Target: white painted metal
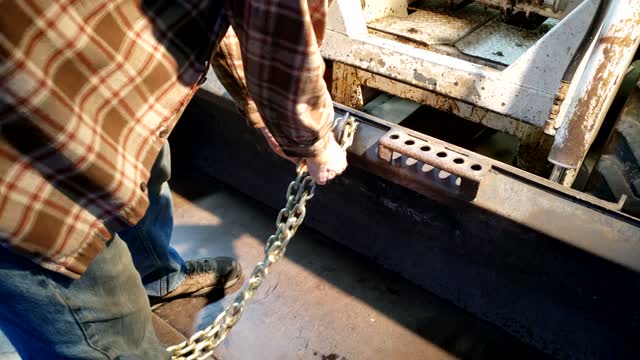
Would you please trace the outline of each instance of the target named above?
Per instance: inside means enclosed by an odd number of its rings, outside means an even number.
[[[482,124],[490,128],[515,136],[520,139],[524,137],[535,130],[535,127],[526,123],[487,110],[462,101],[436,94],[436,93],[398,82],[385,77],[374,74],[361,70],[356,70],[356,76],[359,82],[363,85],[372,88],[434,108],[450,113],[470,121]]]
[[[598,0],[585,0],[582,4],[550,31],[514,63],[501,72],[491,68],[370,34],[348,34],[332,30],[328,32],[322,51],[323,57],[342,63],[450,97],[541,127],[546,121],[561,78],[564,73],[589,26],[597,7]]]
[[[354,76],[362,84],[439,108],[449,106],[452,112],[477,122],[474,114],[479,110],[485,111],[491,127],[514,134],[520,132],[515,125],[519,121],[543,128],[546,121],[549,129],[558,128],[550,161],[564,168],[564,186],[572,183],[609,107],[624,71],[640,43],[640,0],[542,0],[542,8],[530,0],[475,0],[492,6],[507,7],[515,11],[529,11],[561,20],[540,38],[525,43],[505,37],[509,25],[488,24],[478,30],[471,19],[468,28],[451,26],[445,22],[432,31],[437,17],[455,16],[455,8],[446,15],[441,13],[445,0],[418,0],[409,6],[413,14],[406,16],[407,0],[366,1],[356,0],[337,0],[332,8],[330,26],[322,51],[326,58],[357,69]],[[582,42],[599,10],[605,11],[605,22],[595,40],[585,46]],[[565,97],[556,94],[573,61],[580,61]],[[590,47],[581,59],[573,60],[580,46]],[[601,39],[616,23],[618,27],[615,37]],[[429,18],[428,7],[439,1],[438,9]],[[613,44],[623,38],[628,42],[623,46]],[[604,78],[608,79],[605,85],[595,86]],[[480,57],[483,61],[476,61],[466,55]],[[554,117],[549,116],[555,99]],[[474,26],[470,34],[459,36]],[[503,71],[497,63],[508,65]],[[600,7],[603,2],[609,6]]]
[[[636,0],[613,0],[597,36],[591,45],[590,52],[584,59],[575,75],[564,103],[560,110],[557,122],[558,129],[549,159],[553,163],[566,169],[579,169],[589,148],[595,139],[605,116],[640,43],[640,2]],[[570,186],[574,181],[576,172],[572,170],[562,182]]]
[[[372,21],[388,16],[406,17],[408,15],[407,6],[409,0],[366,0],[362,2],[364,7],[364,14],[367,21]]]
[[[329,9],[328,18],[327,29],[333,31],[350,36],[367,33],[367,27],[363,10],[361,5],[360,0],[335,0]]]
[[[576,9],[553,28],[533,47],[532,47],[515,62],[503,71],[504,78],[519,82],[523,86],[532,86],[544,91],[557,91],[561,80],[567,68],[570,64],[591,24],[599,7],[601,0],[584,0]],[[550,111],[550,107],[545,110]]]

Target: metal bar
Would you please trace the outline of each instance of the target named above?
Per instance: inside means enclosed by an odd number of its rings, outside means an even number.
[[[561,121],[548,159],[556,165],[566,169],[576,169],[580,167],[590,147],[599,131],[606,114],[624,77],[625,72],[631,62],[640,42],[640,3],[636,0],[618,0],[612,1],[600,32],[592,46],[591,56],[586,56],[569,89],[568,95],[560,110],[558,117]],[[574,182],[577,171],[567,172],[573,176],[564,176],[563,184],[569,186]]]
[[[561,359],[630,359],[637,355],[637,341],[640,293],[640,273],[607,260],[595,248],[585,251],[562,239],[585,237],[585,242],[599,242],[620,252],[638,253],[638,220],[620,216],[612,203],[604,202],[499,163],[491,162],[492,168],[474,201],[463,200],[435,182],[419,181],[408,167],[397,168],[377,156],[378,140],[393,128],[393,124],[336,105],[336,111],[341,115],[346,109],[360,120],[356,142],[350,149],[350,166],[346,173],[319,191],[307,218],[309,226],[332,240],[352,249],[477,316],[505,329],[521,339]],[[171,138],[176,171],[194,171],[203,172],[274,208],[282,205],[282,194],[294,169],[292,164],[273,155],[259,133],[248,128],[229,100],[200,91],[183,116],[189,120],[180,121]],[[416,324],[407,330],[428,338],[433,324],[430,318],[413,318]],[[553,228],[565,234],[559,239],[531,229],[531,223],[537,228]],[[498,213],[474,205],[492,202],[502,210]],[[289,259],[308,269],[310,259]],[[354,288],[342,288],[355,296],[360,292]],[[471,353],[464,351],[453,355],[463,358]],[[594,229],[603,235],[600,239],[589,231]],[[508,215],[511,208],[516,208],[514,217]],[[539,213],[553,208],[549,216]],[[451,145],[456,151],[469,152]]]
[[[372,173],[388,179],[412,190],[446,203],[462,206],[472,205],[498,215],[629,268],[640,271],[640,220],[620,212],[620,204],[604,201],[467,150],[353,109],[334,103],[337,117],[349,112],[360,122],[354,143],[350,149],[352,162]],[[473,200],[453,196],[451,189],[438,181],[425,181],[424,172],[415,172],[415,166],[392,164],[378,157],[379,139],[392,130],[400,131],[422,141],[441,144],[451,151],[472,156],[491,168],[483,179]],[[204,88],[217,89],[215,76],[209,76]],[[231,107],[230,100],[221,99],[221,90],[209,94]]]
[[[440,110],[446,112],[451,113],[467,120],[482,124],[493,129],[515,136],[521,139],[538,128],[537,127],[517,120],[470,104],[465,102],[448,97],[394,80],[362,70],[355,71],[360,84],[372,88]]]
[[[426,141],[410,135],[399,129],[392,129],[379,140],[378,153],[379,158],[393,164],[398,154],[406,158],[400,158],[397,166],[408,166],[416,168],[416,179],[427,181],[437,181],[444,180],[452,189],[454,193],[459,193],[471,199],[475,197],[482,181],[492,166],[470,154],[455,151],[448,148],[445,144],[432,141]],[[437,174],[433,172],[433,168],[440,170]]]
[[[458,206],[472,205],[503,217],[593,254],[640,272],[640,220],[620,212],[620,204],[607,202],[536,176],[513,167],[473,153],[474,158],[491,168],[483,178],[473,200],[452,196],[452,192],[436,182],[425,182],[426,174],[415,171],[415,166],[397,164],[390,166],[389,162],[381,159],[378,153],[379,141],[385,134],[393,132],[403,132],[423,141],[437,143],[441,142],[431,137],[341,106],[336,103],[336,114],[342,114],[348,110],[361,124],[352,147],[352,161],[370,172],[390,180],[417,192],[441,201]],[[447,143],[447,149],[464,154],[472,152]]]

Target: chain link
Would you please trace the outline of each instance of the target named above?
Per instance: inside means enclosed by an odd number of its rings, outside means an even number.
[[[213,351],[225,338],[230,330],[239,320],[247,305],[267,275],[271,266],[283,256],[290,241],[303,221],[306,214],[306,203],[314,196],[316,189],[316,183],[307,171],[306,165],[300,163],[297,167],[297,177],[289,184],[286,195],[286,206],[278,213],[275,233],[268,238],[265,245],[265,258],[256,265],[247,284],[234,300],[232,304],[219,314],[211,325],[204,329],[193,334],[187,341],[167,348],[172,355],[172,360],[185,360],[204,359],[212,355]],[[346,150],[352,144],[357,124],[347,112],[344,117],[337,119],[333,125],[333,130],[341,147]]]

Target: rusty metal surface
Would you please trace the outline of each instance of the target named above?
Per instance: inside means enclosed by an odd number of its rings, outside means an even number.
[[[507,218],[515,222],[634,270],[640,271],[640,220],[619,212],[620,204],[607,202],[536,176],[510,166],[476,154],[477,158],[491,165],[492,169],[484,179],[476,197],[470,204]],[[336,104],[336,113],[353,112],[365,126],[360,127],[351,152],[357,154],[371,172],[384,177],[425,195],[435,197],[445,202],[453,201],[450,191],[443,191],[442,186],[436,182],[430,184],[416,178],[416,172],[410,168],[390,166],[388,162],[380,159],[377,153],[379,139],[392,129],[398,129],[418,139],[437,142],[438,140],[371,116]],[[447,144],[448,149],[464,154],[470,152],[455,145]]]
[[[492,60],[501,64],[510,65],[520,57],[554,26],[559,22],[554,19],[548,19],[535,30],[529,30],[506,24],[500,19],[494,19],[479,29],[463,39],[455,43],[456,47],[465,54]]]
[[[373,29],[401,36],[405,38],[414,40],[427,45],[449,44],[453,44],[491,19],[499,15],[499,11],[476,4],[472,4],[459,10],[449,13],[443,11],[423,10],[418,10],[405,17],[390,16],[369,23],[368,26]]]
[[[551,136],[555,136],[556,132],[556,127],[555,127],[557,116],[560,110],[562,104],[566,98],[570,83],[563,80],[561,83],[557,93],[556,94],[550,113],[549,118],[546,122],[544,128],[545,133]]]
[[[639,251],[628,247],[638,243],[637,222],[611,209],[609,204],[506,166],[494,165],[478,194],[479,203],[495,202],[501,213],[483,209],[468,201],[451,196],[446,189],[422,185],[418,194],[410,187],[422,184],[401,183],[414,175],[402,168],[392,168],[376,154],[377,140],[394,126],[377,119],[359,127],[358,140],[350,154],[351,166],[344,175],[318,193],[309,212],[309,225],[338,242],[347,246],[480,317],[500,326],[519,338],[562,359],[588,359],[633,358],[637,351],[635,334],[639,333],[640,274],[610,260],[616,251],[627,252],[627,260]],[[281,193],[293,167],[269,154],[258,133],[245,128],[240,119],[230,119],[213,104],[212,99],[199,95],[184,115],[190,119],[174,132],[175,155],[197,168],[221,179],[257,199],[275,207],[282,205]],[[612,249],[608,253],[589,247],[599,243]],[[551,231],[537,231],[516,221]],[[565,240],[572,235],[583,243]],[[180,157],[183,151],[189,151],[189,157]]]
[[[434,141],[426,141],[411,135],[399,129],[393,129],[378,140],[378,157],[388,162],[391,166],[412,167],[415,172],[415,179],[431,182],[437,181],[447,183],[452,189],[452,194],[459,193],[472,199],[476,196],[479,186],[492,166],[468,153],[452,150],[442,143]]]
[[[584,65],[574,78],[567,94],[567,99],[560,111],[557,122],[560,122],[552,149],[549,155],[549,161],[566,169],[578,169],[582,163],[601,126],[605,116],[628,67],[631,62],[640,42],[640,3],[636,0],[614,0],[611,4],[601,30],[594,42],[591,55],[584,61]],[[563,184],[569,186],[575,181],[575,176],[564,177]]]
[[[562,186],[474,153],[474,159],[491,168],[483,178],[477,194],[469,204],[481,208],[581,249],[636,271],[640,271],[640,219],[631,217],[620,212],[620,204],[603,201],[592,196]],[[443,201],[456,203],[450,191],[443,192],[437,182],[426,183],[422,177],[424,173],[416,172],[413,165],[400,162],[400,166],[389,166],[388,162],[380,159],[377,146],[366,148],[357,146],[360,141],[368,145],[376,142],[370,138],[381,139],[387,132],[400,131],[427,142],[440,142],[430,137],[369,116],[359,112],[352,112],[364,125],[360,129],[370,126],[378,129],[364,133],[367,138],[362,138],[357,134],[353,150],[358,155],[368,170],[425,195],[435,197]],[[447,149],[463,153],[470,153],[458,147],[448,144]]]

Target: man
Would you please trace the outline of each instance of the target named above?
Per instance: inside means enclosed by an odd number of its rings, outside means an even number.
[[[168,358],[151,328],[149,304],[141,276],[154,303],[207,290],[211,287],[228,285],[238,277],[239,269],[230,259],[182,262],[168,245],[170,216],[157,210],[170,208],[167,186],[168,153],[162,152],[171,129],[206,73],[208,61],[231,24],[234,30],[225,41],[225,47],[213,58],[218,70],[232,75],[223,81],[239,99],[239,106],[280,155],[305,161],[313,177],[321,184],[344,171],[347,159],[330,132],[333,107],[322,77],[325,68],[318,47],[324,35],[327,7],[326,1],[263,1],[255,0],[201,1],[102,1],[98,0],[46,2],[15,0],[4,3],[0,15],[2,62],[0,73],[2,115],[0,119],[0,264],[0,325],[23,358],[140,359]],[[163,254],[154,265],[140,250],[148,245],[141,237],[168,224],[149,254]],[[133,258],[118,234],[127,239]]]

